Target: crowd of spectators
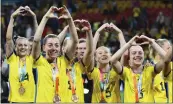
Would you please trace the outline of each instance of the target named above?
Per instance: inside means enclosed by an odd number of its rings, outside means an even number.
[[[72,15],[74,19],[85,19],[89,20],[92,26],[93,34],[103,23],[108,22],[112,22],[118,26],[123,32],[126,40],[127,41],[133,36],[137,33],[141,32],[140,33],[156,39],[161,38],[165,38],[169,39],[173,38],[173,21],[172,17],[173,17],[172,13],[173,9],[171,0],[166,0],[164,1],[160,0],[154,1],[156,0],[146,0],[142,1],[136,0],[5,0],[2,1],[1,20],[1,49],[2,57],[4,58],[5,37],[7,28],[11,13],[15,10],[20,6],[28,5],[35,13],[37,17],[38,23],[40,22],[43,16],[46,12],[50,6],[55,5],[53,6],[61,7],[62,5],[66,5]],[[30,37],[34,35],[34,32],[32,27],[33,23],[31,17],[21,17],[16,18],[15,23],[13,36],[15,37],[19,36]],[[107,46],[114,52],[119,49],[118,45],[114,44],[119,44],[116,34],[105,32],[102,36],[98,44],[103,44]],[[59,34],[66,25],[66,23],[53,19],[50,19],[47,24],[44,30],[43,37],[50,33]]]

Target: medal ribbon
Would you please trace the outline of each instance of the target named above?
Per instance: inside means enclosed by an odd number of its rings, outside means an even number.
[[[99,69],[100,71],[100,82],[101,96],[101,100],[104,100],[104,96],[103,93],[106,87],[107,82],[108,84],[109,78],[110,71],[109,71],[107,76],[106,77],[106,81],[104,81],[103,75],[103,71],[102,73],[101,69]]]
[[[74,81],[73,83],[72,78],[70,74],[70,70],[68,68],[67,73],[67,75],[69,79],[71,88],[72,90],[72,94],[74,95],[75,94]]]
[[[133,76],[133,80],[135,93],[135,99],[137,104],[139,101],[139,97],[141,93],[142,85],[142,72],[140,75],[139,81],[137,82],[135,74],[132,72]]]
[[[23,86],[22,83],[25,79],[26,71],[26,63],[23,65],[20,64],[20,59],[19,61],[19,78],[20,86],[22,87]]]
[[[52,73],[52,78],[54,82],[52,83],[55,83],[55,94],[57,94],[58,96],[59,88],[59,72],[57,71],[59,71],[57,67],[57,64],[55,63],[50,64],[53,66]]]
[[[72,95],[75,95],[76,94],[75,87],[75,81],[76,79],[75,74],[74,65],[75,61],[74,60],[76,59],[73,59],[70,63],[70,65],[66,70],[67,75],[69,79],[72,92]]]

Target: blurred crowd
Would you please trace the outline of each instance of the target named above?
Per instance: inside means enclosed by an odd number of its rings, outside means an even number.
[[[171,0],[163,0],[165,1],[159,0],[155,1],[155,0],[117,0],[2,0],[1,21],[1,49],[2,57],[4,57],[5,38],[6,32],[10,17],[11,13],[15,10],[20,6],[23,5],[23,6],[27,5],[35,12],[39,24],[43,16],[46,12],[50,6],[55,5],[53,6],[61,7],[62,5],[66,5],[68,9],[71,13],[74,19],[84,19],[88,20],[91,24],[92,28],[94,34],[97,29],[104,23],[108,22],[112,22],[118,26],[123,32],[126,40],[127,41],[137,33],[143,34],[156,39],[160,38],[173,39],[173,21],[172,17],[173,17],[172,13],[173,9]],[[30,37],[34,35],[33,28],[32,17],[18,17],[16,21],[14,28],[14,34],[13,32],[14,40],[18,36]],[[119,45],[114,44],[119,44],[116,34],[104,33],[100,39],[99,44],[103,44],[111,49],[113,53],[118,49],[119,49]],[[43,37],[50,33],[56,34],[58,35],[67,24],[58,20],[55,22],[54,20],[50,19],[47,24],[45,28],[43,33]]]

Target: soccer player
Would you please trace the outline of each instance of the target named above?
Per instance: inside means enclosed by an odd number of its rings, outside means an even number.
[[[68,10],[64,5],[63,7],[59,8],[55,7],[51,7],[43,17],[39,25],[35,35],[34,37],[33,50],[32,54],[34,58],[36,60],[35,64],[37,68],[38,72],[38,83],[37,88],[38,86],[37,93],[37,97],[36,102],[56,102],[54,103],[61,102],[74,102],[78,101],[77,97],[77,93],[75,93],[74,84],[73,78],[74,78],[71,66],[71,62],[74,56],[75,51],[78,41],[77,33],[75,27],[73,20]],[[50,34],[45,37],[43,41],[43,49],[46,53],[44,58],[41,54],[40,56],[41,48],[40,42],[43,31],[43,30],[49,18],[65,19],[67,22],[69,26],[69,30],[71,35],[70,40],[67,44],[66,52],[64,55],[60,55],[60,49],[61,47],[59,38],[56,35]],[[57,12],[62,15],[58,17],[53,13]]]
[[[113,103],[120,102],[119,79],[118,74],[117,74],[109,63],[109,62],[111,58],[111,53],[109,49],[110,48],[104,47],[106,46],[102,46],[96,49],[95,55],[96,67],[94,67],[94,63],[93,60],[92,60],[90,69],[89,67],[88,70],[88,74],[89,78],[93,80],[93,85],[92,102],[95,103],[106,103],[104,102]],[[108,24],[109,23],[105,23],[97,30],[95,35],[94,38],[94,49],[95,51],[96,47],[101,31],[102,32],[105,30],[109,32],[118,32],[118,35],[121,46],[124,44],[125,44],[125,42],[122,31],[118,28],[112,23]]]
[[[10,91],[8,100],[11,102],[34,102],[34,95],[35,91],[34,86],[34,80],[32,70],[33,63],[33,59],[32,56],[27,55],[28,53],[28,39],[21,37],[17,38],[16,42],[15,43],[15,51],[14,48],[14,44],[12,38],[14,22],[15,17],[19,15],[23,16],[27,15],[31,15],[34,19],[35,29],[37,25],[36,18],[36,16],[31,10],[28,6],[22,7],[21,5],[16,11],[12,13],[8,27],[6,37],[6,50],[7,62],[9,65],[9,75]]]
[[[121,76],[124,81],[125,85],[124,96],[124,102],[147,102],[154,102],[153,87],[153,82],[154,78],[164,67],[164,61],[165,63],[167,59],[168,61],[168,57],[166,57],[165,52],[154,40],[143,35],[139,36],[135,36],[127,43],[120,49],[114,54],[111,60],[113,67],[115,67],[117,73]],[[158,52],[162,57],[159,62],[154,65],[156,66],[143,66],[144,57],[144,53],[142,47],[139,45],[143,43],[137,43],[142,40],[149,42],[154,49],[158,51]],[[129,49],[129,66],[127,67],[122,65],[118,60],[127,49]]]
[[[83,101],[83,97],[86,103],[88,103],[92,100],[91,99],[90,95],[92,91],[91,90],[92,86],[92,81],[89,81],[86,74],[86,68],[89,67],[89,66],[92,56],[91,56],[93,48],[93,37],[91,28],[90,23],[86,20],[81,19],[83,20],[76,19],[78,20],[74,20],[74,21],[76,28],[79,37],[83,36],[84,37],[80,38],[77,46],[76,53],[76,57],[72,60],[74,61],[73,64],[76,76],[76,91]],[[64,42],[63,47],[63,52],[65,53],[66,48],[68,40],[67,38]],[[89,86],[90,89],[84,89],[84,86],[86,87],[86,85]],[[81,78],[85,76],[85,78],[83,79]],[[86,35],[86,39],[84,38]],[[89,85],[90,83],[91,85]],[[84,95],[83,93],[84,91]],[[85,98],[84,96],[85,94]],[[84,85],[83,84],[84,82]]]
[[[166,39],[160,39],[156,40],[157,44],[161,47],[162,47],[165,52],[170,56],[170,60],[165,63],[165,67],[162,74],[163,74],[162,77],[163,78],[164,78],[166,86],[167,96],[167,102],[170,103],[172,102],[172,61],[171,63],[172,55],[172,46],[170,42]],[[155,59],[156,63],[161,57],[155,52],[156,53],[155,57],[156,61]],[[162,85],[162,83],[158,83],[161,85]],[[163,88],[165,87],[160,87]]]
[[[170,46],[170,48],[167,52],[168,56],[170,60],[166,61],[165,63],[165,67],[163,71],[164,79],[166,84],[167,94],[167,100],[168,98],[167,102],[169,103],[172,103],[173,102],[172,99],[172,75],[173,67],[173,63],[171,59],[172,59],[172,46]]]
[[[166,89],[165,90],[164,78],[163,73],[160,73],[155,77],[154,82],[154,96],[155,102],[167,102]],[[162,49],[166,52],[167,52],[171,45],[170,44],[168,40],[164,39],[160,39],[156,40],[156,42],[161,48],[162,46]],[[153,58],[153,62],[156,63],[161,59],[160,55],[155,51],[151,48],[150,54],[150,58],[151,57]]]

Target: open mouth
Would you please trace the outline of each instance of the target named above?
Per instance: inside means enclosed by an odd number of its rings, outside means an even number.
[[[51,55],[55,55],[59,52],[55,51],[49,51],[49,54]]]
[[[135,58],[134,59],[134,60],[139,61],[143,60],[142,59],[142,57],[137,57]]]
[[[101,58],[103,60],[107,60],[108,58],[109,57],[105,56]]]
[[[20,50],[20,52],[26,52],[26,50]]]

